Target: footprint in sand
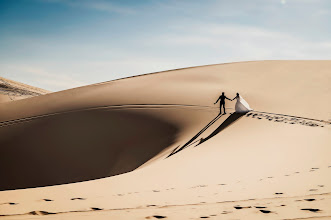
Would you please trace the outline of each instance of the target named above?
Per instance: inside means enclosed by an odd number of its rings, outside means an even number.
[[[199,185],[191,187],[192,188],[200,188],[207,187],[207,185]]]
[[[144,218],[146,219],[150,219],[154,218],[159,219],[168,218],[166,216],[154,215],[155,216],[149,216]]]
[[[71,198],[71,200],[86,200],[86,198],[82,198],[79,197],[75,198]]]
[[[37,215],[41,216],[46,215],[56,214],[57,213],[53,213],[45,211],[32,211],[27,214],[32,215]]]
[[[238,206],[234,206],[235,209],[242,209],[247,208],[251,208],[251,206],[244,207]]]
[[[300,210],[303,210],[313,212],[317,212],[322,211],[320,209],[306,208]]]
[[[101,208],[91,207],[92,210],[95,211],[99,211],[104,209]]]
[[[319,189],[311,189],[308,191],[317,191]]]

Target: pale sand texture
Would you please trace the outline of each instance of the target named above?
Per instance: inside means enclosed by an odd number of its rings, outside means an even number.
[[[5,102],[28,98],[45,94],[51,92],[46,90],[35,87],[18,82],[1,77],[0,78],[0,103]]]
[[[170,71],[97,84],[18,101],[0,104],[0,152],[1,157],[0,168],[2,189],[49,185],[98,178],[130,171],[143,164],[140,169],[120,175],[96,180],[62,185],[0,192],[0,213],[7,219],[156,219],[162,215],[170,219],[199,219],[203,217],[214,219],[331,219],[331,170],[330,101],[330,77],[331,61],[261,61],[214,65]],[[244,97],[255,111],[244,116],[224,114],[203,133],[187,144],[195,135],[217,116],[218,108],[212,104],[223,90],[230,99],[238,92]],[[233,108],[234,103],[227,102],[227,107]],[[275,114],[286,114],[286,118]],[[168,158],[170,152],[177,152]]]

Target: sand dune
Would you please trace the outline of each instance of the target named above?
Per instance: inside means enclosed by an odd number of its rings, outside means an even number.
[[[1,77],[0,78],[0,103],[5,102],[17,100],[42,95],[48,93],[49,93],[49,91],[38,88],[31,86],[18,82]]]
[[[163,218],[180,219],[220,218],[225,219],[270,219],[331,218],[330,140],[330,92],[329,88],[331,61],[261,61],[214,65],[168,71],[97,84],[7,103],[0,105],[0,172],[2,177],[0,197],[0,212],[4,219],[47,218],[76,219],[157,219]],[[228,111],[233,114],[219,115],[218,106],[213,104],[222,90],[232,99],[237,91],[246,99],[254,111],[247,114],[233,113],[234,103],[227,102]],[[36,186],[49,186],[39,188],[16,190]],[[78,183],[50,186],[74,182]]]

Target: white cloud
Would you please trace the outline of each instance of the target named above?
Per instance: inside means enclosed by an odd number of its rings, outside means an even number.
[[[269,59],[331,59],[331,40],[327,41],[322,41],[308,40],[301,37],[292,35],[288,33],[273,31],[262,28],[236,25],[218,25],[200,24],[186,29],[185,33],[170,34],[154,39],[154,43],[155,45],[163,43],[171,47],[178,48],[178,50],[185,50],[185,48],[194,48],[197,54],[201,51],[207,51],[211,56],[215,56],[221,58],[227,57],[232,59],[232,61],[240,60]]]

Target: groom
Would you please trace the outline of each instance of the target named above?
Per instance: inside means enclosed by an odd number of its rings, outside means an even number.
[[[224,93],[223,91],[221,96],[219,96],[219,97],[215,103],[213,104],[216,104],[220,99],[220,115],[222,111],[221,112],[222,105],[223,107],[224,114],[226,114],[225,109],[225,99],[227,99],[231,101],[233,101],[231,99],[227,98],[224,94]]]

